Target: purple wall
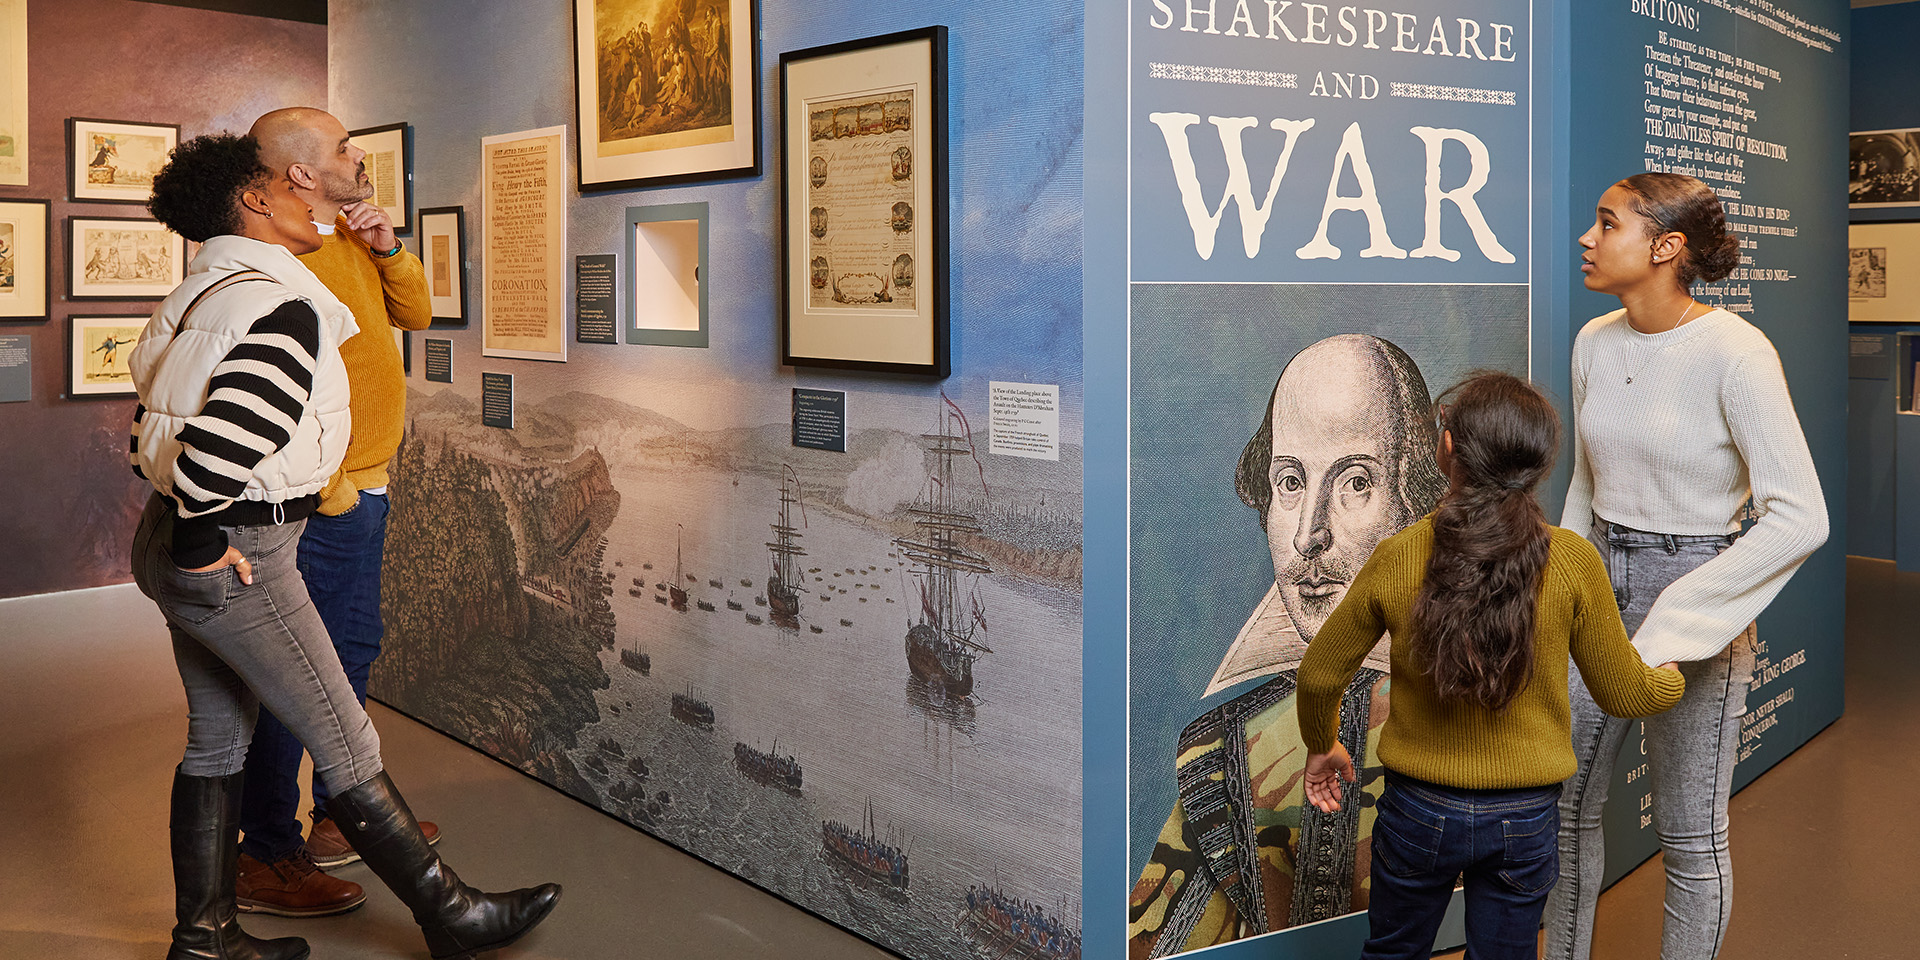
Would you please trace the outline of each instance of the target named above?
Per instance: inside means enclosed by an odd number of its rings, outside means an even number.
[[[66,317],[72,314],[148,313],[153,301],[67,303],[64,227],[67,216],[146,216],[137,206],[66,201],[65,120],[74,117],[180,124],[183,138],[221,130],[244,131],[257,115],[275,107],[301,104],[325,106],[327,86],[327,27],[124,0],[64,0],[29,5],[30,185],[0,187],[0,198],[52,199],[51,319],[43,323],[0,323],[0,334],[32,337],[33,398],[0,408],[0,598],[126,582],[129,539],[147,488],[126,466],[127,431],[134,402],[120,399],[72,401],[65,399]]]

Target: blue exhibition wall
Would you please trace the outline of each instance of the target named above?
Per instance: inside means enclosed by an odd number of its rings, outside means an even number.
[[[703,52],[712,0],[493,3],[337,1],[330,7],[331,108],[349,128],[412,123],[415,207],[464,206],[470,326],[414,334],[408,438],[396,466],[386,594],[387,647],[372,681],[376,696],[574,796],[909,958],[998,957],[1014,918],[1063,958],[1078,939],[1081,874],[1080,676],[1082,47],[1079,5],[1057,1],[759,2],[760,175],[707,183],[580,194],[574,187],[574,8],[601,11],[623,31],[645,19],[659,47],[688,32]],[[948,64],[953,375],[945,380],[792,368],[780,364],[779,54],[934,24],[949,26]],[[628,207],[703,202],[709,210],[708,347],[572,342],[564,364],[482,356],[481,138],[552,126],[567,127],[566,255],[616,255],[622,318],[634,307],[624,280]],[[1057,459],[990,453],[988,391],[994,381],[1059,387]],[[972,639],[972,691],[914,676],[905,649],[936,607]],[[846,453],[797,448],[791,441],[794,388],[846,393]],[[783,624],[762,592],[773,538],[802,549],[800,615]],[[944,605],[909,545],[937,521],[964,564]],[[481,424],[481,374],[514,375],[513,429]],[[451,384],[424,379],[422,340],[450,342]],[[940,454],[954,449],[948,485],[928,491]],[[909,512],[933,498],[948,520]]]
[[[1575,5],[1574,100],[1583,105],[1572,133],[1571,203],[1579,230],[1606,186],[1642,169],[1698,175],[1717,190],[1743,243],[1743,264],[1727,281],[1705,287],[1699,298],[1740,313],[1768,335],[1779,353],[1827,498],[1831,532],[1828,543],[1807,562],[1759,621],[1760,647],[1735,779],[1737,790],[1840,716],[1843,705],[1844,560],[1847,507],[1846,434],[1848,383],[1845,326],[1845,144],[1850,46],[1848,6],[1838,0],[1783,3],[1650,4],[1623,2]],[[1651,854],[1657,845],[1642,803],[1652,787],[1639,774],[1638,741],[1630,736],[1610,794],[1607,825],[1609,882]],[[1574,326],[1618,307],[1617,300],[1576,290],[1568,322]]]

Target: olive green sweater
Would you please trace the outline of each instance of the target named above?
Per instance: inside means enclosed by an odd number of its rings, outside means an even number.
[[[1326,753],[1335,742],[1343,689],[1383,632],[1391,634],[1391,707],[1378,747],[1378,758],[1389,770],[1432,783],[1466,789],[1506,789],[1542,786],[1563,781],[1577,770],[1571,743],[1568,664],[1570,652],[1597,704],[1609,714],[1624,717],[1648,716],[1673,707],[1685,689],[1680,673],[1645,666],[1628,640],[1601,557],[1588,541],[1572,531],[1555,527],[1537,609],[1533,677],[1517,698],[1497,713],[1466,702],[1442,702],[1408,642],[1413,635],[1411,612],[1434,546],[1431,515],[1378,545],[1339,605],[1311,643],[1298,670],[1298,714],[1304,744],[1313,753]]]

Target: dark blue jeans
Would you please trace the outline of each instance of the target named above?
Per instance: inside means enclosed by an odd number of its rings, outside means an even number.
[[[389,508],[387,495],[362,493],[356,506],[340,516],[312,515],[299,542],[297,566],[342,663],[354,695],[364,706],[370,667],[379,653],[384,630],[380,612],[381,569]],[[265,863],[291,855],[302,844],[302,828],[298,818],[301,796],[297,773],[306,749],[270,710],[261,708],[244,765],[245,778],[240,823],[243,834],[241,851]],[[318,779],[313,783],[315,820],[323,818],[330,790]]]
[[[1371,861],[1370,937],[1363,950],[1362,959],[1429,958],[1456,880],[1464,877],[1468,960],[1535,959],[1538,930],[1546,897],[1558,876],[1557,839],[1561,785],[1505,790],[1473,790],[1440,786],[1389,772],[1372,834]]]

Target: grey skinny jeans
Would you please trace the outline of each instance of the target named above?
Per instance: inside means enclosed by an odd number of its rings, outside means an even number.
[[[1644,722],[1653,825],[1662,848],[1667,881],[1661,960],[1712,960],[1719,952],[1731,913],[1731,873],[1727,807],[1754,658],[1754,628],[1751,624],[1713,659],[1678,664],[1688,686],[1680,704],[1667,712],[1636,722],[1607,716],[1597,707],[1577,671],[1572,671],[1572,737],[1579,768],[1561,796],[1560,879],[1549,897],[1545,915],[1547,960],[1586,960],[1590,956],[1594,913],[1604,874],[1602,814],[1620,750],[1634,724]],[[1589,537],[1604,558],[1628,633],[1636,632],[1665,586],[1727,549],[1736,536],[1671,536],[1634,530],[1595,518]]]
[[[188,739],[180,771],[191,776],[218,777],[241,772],[260,703],[264,703],[305,745],[314,758],[315,772],[337,795],[382,772],[378,735],[355,695],[296,565],[297,547],[305,521],[221,528],[251,564],[254,583],[243,584],[232,566],[198,574],[175,567],[170,551],[175,511],[172,502],[155,493],[146,504],[133,542],[132,565],[136,585],[159,606],[169,626],[177,665],[188,698]]]

